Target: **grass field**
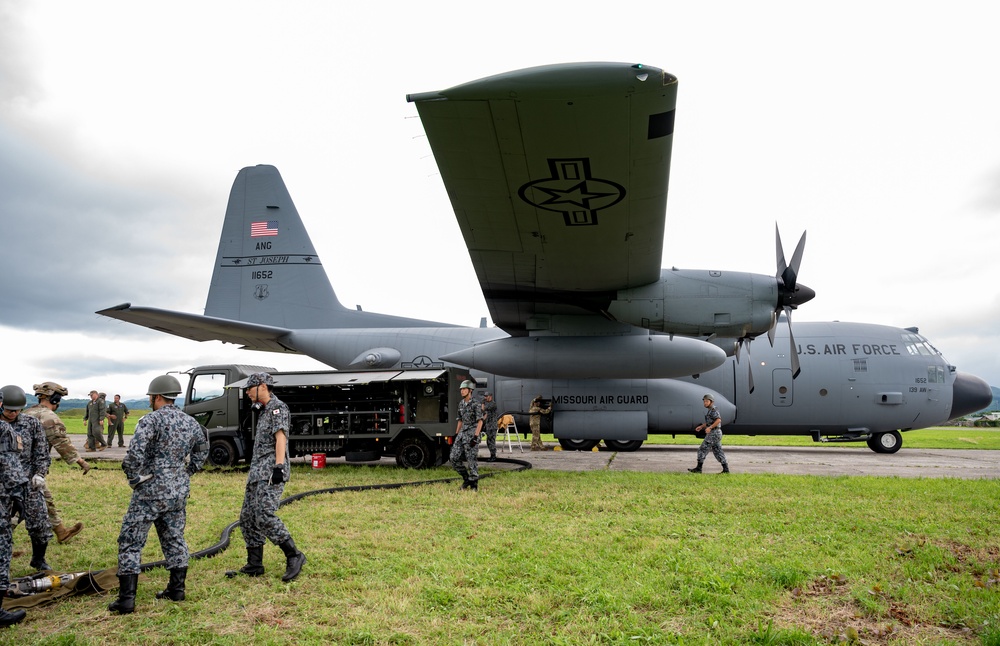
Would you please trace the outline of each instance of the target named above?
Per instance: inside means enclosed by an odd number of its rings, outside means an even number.
[[[277,547],[265,547],[266,577],[227,581],[222,572],[242,566],[246,553],[238,530],[231,547],[217,558],[191,562],[187,602],[158,602],[153,594],[164,587],[168,574],[159,568],[141,576],[136,614],[121,616],[107,614],[108,595],[75,597],[29,611],[26,622],[0,632],[0,643],[351,644],[1000,644],[1000,481],[756,475],[692,478],[685,474],[524,472],[485,478],[478,493],[460,492],[454,483],[381,491],[342,492],[308,497],[280,510],[308,561],[301,578],[289,585],[279,582],[285,561]],[[68,544],[51,544],[48,561],[59,570],[75,571],[115,566],[117,533],[130,493],[116,464],[102,463],[87,476],[56,462],[49,480],[66,522],[84,521],[88,527]],[[197,474],[188,508],[188,540],[192,551],[214,544],[223,528],[238,517],[245,475],[237,471]],[[451,477],[451,470],[410,471],[341,465],[320,470],[297,466],[285,495],[324,488]],[[12,575],[28,574],[27,555],[13,559]],[[143,560],[161,559],[154,531]],[[20,527],[14,542],[23,546],[28,539]]]

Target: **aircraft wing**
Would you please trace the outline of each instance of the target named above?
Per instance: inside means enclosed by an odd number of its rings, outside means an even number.
[[[657,68],[623,63],[577,63],[537,67],[494,76],[441,91],[407,96],[416,105],[472,259],[494,322],[513,336],[526,334],[534,315],[602,312],[618,290],[656,282],[660,275],[677,78]]]
[[[134,307],[128,303],[95,312],[105,316],[196,341],[205,341],[214,340],[242,345],[244,349],[277,352],[294,352],[296,351],[282,344],[281,339],[291,331],[283,328],[147,307]]]

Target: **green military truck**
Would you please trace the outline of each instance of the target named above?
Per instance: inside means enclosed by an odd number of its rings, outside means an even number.
[[[343,457],[350,462],[374,461],[386,456],[394,457],[401,467],[426,468],[441,464],[447,458],[455,431],[455,415],[460,399],[459,384],[470,377],[467,370],[455,368],[400,370],[281,372],[262,366],[228,364],[196,367],[186,372],[190,377],[185,395],[184,410],[197,419],[207,430],[210,443],[209,464],[217,466],[231,466],[243,461],[249,462],[252,455],[255,417],[243,389],[247,377],[254,372],[269,372],[274,379],[273,393],[289,406],[291,417],[288,444],[291,457],[320,454],[330,457]]]

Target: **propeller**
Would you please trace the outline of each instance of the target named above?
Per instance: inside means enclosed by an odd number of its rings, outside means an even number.
[[[752,339],[748,337],[742,337],[738,339],[735,353],[735,357],[737,364],[740,362],[740,357],[741,349],[745,343],[748,363],[748,379],[749,393],[752,394],[755,388],[753,379],[752,362],[750,355],[750,343]]]
[[[775,228],[776,236],[776,258],[777,268],[776,279],[778,283],[778,299],[772,324],[768,331],[768,339],[773,348],[774,342],[776,325],[780,314],[784,311],[788,327],[789,335],[791,366],[793,374],[793,379],[799,375],[801,368],[791,326],[791,312],[799,306],[815,297],[815,291],[804,285],[798,284],[797,280],[806,238],[806,232],[803,233],[794,251],[790,264],[786,264],[780,233],[776,224]]]

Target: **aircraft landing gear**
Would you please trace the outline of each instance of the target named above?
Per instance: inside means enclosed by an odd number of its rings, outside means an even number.
[[[563,450],[572,451],[589,451],[594,448],[598,444],[600,440],[568,439],[561,439],[558,440]]]
[[[623,440],[613,440],[605,439],[604,442],[605,446],[609,449],[621,452],[630,452],[637,451],[643,443],[643,440],[633,440],[629,441]]]
[[[901,448],[902,442],[901,434],[897,431],[873,434],[867,441],[869,448],[877,453],[890,454],[897,452]]]

